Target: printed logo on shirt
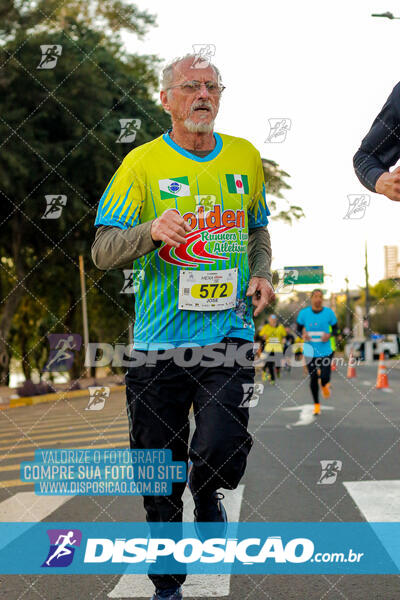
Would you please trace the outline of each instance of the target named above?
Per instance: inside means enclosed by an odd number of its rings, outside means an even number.
[[[166,244],[158,252],[160,258],[166,262],[177,266],[197,268],[201,264],[212,264],[219,260],[229,260],[229,254],[246,252],[248,234],[243,230],[245,226],[245,210],[222,210],[221,205],[217,204],[212,209],[206,212],[204,206],[198,206],[196,213],[188,212],[182,215],[183,219],[191,226],[191,231],[186,234],[186,243],[174,248]],[[176,212],[182,214],[176,209],[169,209]]]
[[[190,196],[190,190],[188,176],[179,177],[167,179],[163,179],[159,180],[160,197],[162,200],[169,199],[177,197],[181,197]]]
[[[248,178],[247,175],[241,174],[226,174],[227,185],[229,193],[237,194],[248,194],[249,192]]]

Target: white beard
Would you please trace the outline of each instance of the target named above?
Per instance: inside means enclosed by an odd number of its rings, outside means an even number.
[[[192,121],[190,117],[189,117],[184,121],[184,125],[189,132],[192,133],[212,133],[214,128],[214,120],[211,120],[213,121],[207,123],[203,122],[196,123]]]

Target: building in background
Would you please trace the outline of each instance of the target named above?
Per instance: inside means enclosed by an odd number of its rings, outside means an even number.
[[[389,246],[385,245],[384,248],[385,276],[384,274],[385,279],[395,279],[400,277],[400,267],[398,259],[398,246]]]

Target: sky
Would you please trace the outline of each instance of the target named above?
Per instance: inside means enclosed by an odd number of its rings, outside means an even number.
[[[364,284],[364,246],[367,241],[371,285],[384,277],[384,245],[398,245],[400,205],[364,189],[354,174],[352,158],[360,143],[400,76],[398,63],[400,39],[400,21],[370,17],[371,13],[391,12],[400,18],[400,0],[337,0],[333,2],[286,0],[245,1],[207,0],[197,3],[174,0],[137,0],[138,7],[156,15],[157,27],[151,28],[141,42],[133,35],[123,35],[128,51],[158,55],[164,62],[193,51],[193,44],[214,44],[216,49],[213,61],[220,69],[225,87],[215,129],[220,132],[246,138],[254,144],[263,157],[274,160],[290,175],[291,190],[285,193],[288,202],[303,207],[305,218],[291,226],[275,221],[270,222],[274,269],[297,265],[323,265],[326,276],[324,287],[332,292],[344,289],[346,276],[352,289]],[[343,219],[348,210],[348,194],[369,194],[370,202],[362,219]],[[283,143],[265,143],[269,133],[269,119],[290,118],[291,126]]]

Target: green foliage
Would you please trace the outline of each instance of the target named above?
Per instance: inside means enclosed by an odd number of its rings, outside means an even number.
[[[289,224],[305,216],[301,207],[294,205],[290,205],[284,198],[284,190],[292,189],[285,179],[291,176],[288,173],[281,169],[278,164],[274,161],[263,158],[262,161],[264,173],[264,177],[266,182],[266,191],[268,199],[268,205],[272,214],[271,217],[272,220],[279,220]],[[277,202],[271,196],[284,201],[283,206],[281,202]]]
[[[106,19],[110,29],[117,31],[117,14],[124,6],[127,28],[141,35],[152,19],[128,3],[111,1],[94,3],[47,1],[0,3],[0,13],[6,17],[2,22],[11,39],[0,48],[2,69],[0,79],[0,140],[2,147],[0,158],[1,187],[0,218],[0,283],[3,302],[0,306],[0,353],[28,354],[24,369],[26,373],[45,362],[48,347],[46,333],[82,332],[81,297],[78,258],[81,253],[85,258],[90,334],[92,340],[127,342],[128,315],[132,315],[132,296],[119,294],[123,281],[122,273],[101,273],[91,264],[90,249],[94,236],[94,221],[98,202],[109,180],[126,154],[134,147],[154,139],[169,127],[170,119],[153,99],[158,61],[154,56],[126,55],[116,36],[105,36],[106,28],[98,24]],[[133,144],[117,144],[121,118],[139,118],[142,124]],[[67,195],[67,203],[59,219],[42,219],[46,205],[45,195]],[[37,69],[43,44],[62,45],[62,52],[54,69]],[[52,29],[39,15],[53,10],[58,25]],[[87,12],[93,3],[101,7],[94,17]],[[77,8],[88,5],[78,16]],[[26,35],[27,28],[33,28],[34,33]]]

